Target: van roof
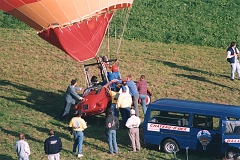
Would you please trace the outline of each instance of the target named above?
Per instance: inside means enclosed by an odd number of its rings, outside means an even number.
[[[236,117],[234,118],[240,117],[240,106],[229,105],[213,103],[203,102],[194,101],[184,100],[175,99],[163,98],[164,99],[160,99],[150,104],[149,104],[148,108],[155,109],[159,109],[167,111],[173,111],[185,113],[187,112],[187,113],[191,112],[192,113],[205,114],[218,116],[216,115],[222,115],[228,117]]]

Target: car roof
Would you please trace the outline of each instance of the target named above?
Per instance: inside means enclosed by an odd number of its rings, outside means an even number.
[[[162,98],[164,99],[160,99],[150,104],[149,104],[148,108],[155,109],[159,109],[167,111],[175,111],[185,113],[193,113],[204,114],[220,116],[233,117],[240,117],[240,106],[229,105],[223,104],[212,103],[206,102],[202,102],[186,100],[172,99],[166,98]]]

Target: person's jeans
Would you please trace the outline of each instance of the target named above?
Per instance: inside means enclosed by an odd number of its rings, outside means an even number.
[[[73,149],[73,153],[76,153],[76,149],[78,146],[78,154],[82,154],[82,146],[84,138],[84,133],[81,131],[73,131],[74,135],[74,142]]]
[[[118,119],[119,117],[119,111],[116,107],[116,104],[112,104],[111,107],[112,111],[112,115],[117,117]]]
[[[231,63],[231,79],[234,79],[235,75],[234,75],[237,70],[238,76],[239,79],[240,77],[240,67],[238,59],[237,62],[233,63]]]
[[[139,94],[139,99],[141,99],[141,103],[144,115],[145,116],[147,110],[146,103],[146,99],[147,95]]]
[[[109,149],[110,151],[108,152],[112,153],[115,152],[113,153],[118,153],[118,150],[116,138],[116,130],[108,130],[107,134],[108,136],[108,141]]]
[[[120,112],[122,117],[123,125],[125,128],[125,125],[127,121],[127,120],[130,116],[130,107],[126,107],[124,108],[120,108]]]
[[[138,103],[139,95],[140,94],[137,94],[133,96],[134,107],[136,115],[136,116],[140,117],[139,116]]]

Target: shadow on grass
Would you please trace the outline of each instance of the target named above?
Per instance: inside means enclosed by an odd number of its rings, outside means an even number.
[[[45,128],[37,126],[31,125],[33,124],[25,123],[24,124],[32,128],[36,128],[38,131],[43,133],[43,137],[45,133],[45,137],[48,138],[49,136],[48,132],[49,134],[49,128]],[[65,138],[67,140],[71,141],[72,139],[70,136],[70,134],[67,134],[59,132],[54,130],[55,135],[61,138]]]
[[[225,85],[220,84],[222,83],[217,83],[210,81],[203,77],[196,76],[192,75],[180,74],[175,74],[176,76],[181,77],[186,77],[190,79],[200,81],[205,82],[218,86],[230,89],[230,90],[234,90],[237,88],[232,88]],[[239,89],[236,90],[240,91]]]
[[[88,128],[84,131],[84,134],[86,137],[96,139],[102,142],[108,144],[107,137],[105,134],[105,120],[106,116],[103,114],[100,115],[88,117],[83,117],[87,123]],[[128,142],[129,138],[126,130],[121,129],[121,127],[120,125],[120,129],[117,130],[117,142],[119,147],[120,145],[121,149],[122,149],[129,144]],[[104,149],[105,148],[100,148],[98,145],[92,147],[98,149],[96,150],[101,150],[105,152],[109,152]],[[121,125],[121,120],[120,119],[120,123]]]
[[[4,96],[0,96],[0,97],[12,102],[28,107],[40,112],[45,113],[50,116],[54,117],[58,117],[64,106],[64,94],[62,91],[58,91],[58,93],[56,93],[44,91],[30,87],[26,85],[19,84],[4,80],[0,80],[0,88],[2,91],[6,90],[6,93],[11,91],[11,97]],[[26,96],[26,98],[18,98],[17,95],[22,95],[18,97],[21,97]]]
[[[14,160],[14,158],[10,157],[12,156],[4,155],[0,155],[0,159],[3,160]]]
[[[1,127],[0,126],[0,130],[5,133],[8,134],[9,134],[15,137],[19,137],[19,134],[21,133],[18,132],[7,130]],[[42,143],[44,142],[37,139],[33,138],[29,135],[27,134],[25,134],[25,138],[28,140],[30,140],[38,143]]]
[[[154,59],[150,59],[153,61],[157,61],[159,63],[163,63],[163,64],[172,68],[182,69],[183,70],[193,72],[200,73],[212,76],[216,76],[226,78],[230,79],[228,78],[230,78],[230,74],[229,76],[220,74],[217,74],[210,72],[197,69],[188,67],[189,66],[177,65],[176,63],[164,61]]]
[[[105,120],[106,116],[103,114],[101,115],[100,115],[89,117],[83,117],[87,123],[88,124],[88,128],[84,131],[84,135],[89,138],[93,138],[94,139],[102,142],[103,143],[108,144],[107,136],[105,134],[105,130],[104,126],[105,124]],[[129,137],[128,134],[128,130],[124,129],[122,129],[123,127],[121,119],[120,121],[120,129],[117,130],[117,141],[119,149],[120,154],[118,154],[118,157],[126,158],[125,156],[129,154],[129,152],[127,152],[132,150],[131,146],[131,142]],[[84,144],[94,149],[107,153],[109,150],[98,145],[94,143],[88,143],[85,141],[84,140]],[[149,155],[148,153],[147,158],[151,157],[151,159],[166,159],[159,155],[153,155],[155,154]],[[145,148],[143,144],[142,145],[143,139],[142,141],[143,136],[142,133],[140,133],[141,143],[142,148]],[[141,128],[140,131],[141,132],[142,132]]]
[[[188,156],[188,159],[199,159],[200,157],[204,160],[204,159],[221,160],[223,157],[223,155],[217,155],[215,154],[202,151],[200,151],[188,150],[188,154],[187,154],[185,149],[180,149],[176,154],[176,158],[179,159],[187,159]],[[165,152],[161,150],[161,151],[158,150],[158,146],[156,145],[145,145],[144,148],[148,148],[146,149],[159,152],[163,153]],[[163,157],[150,154],[148,154],[148,158],[149,157],[155,156],[156,158],[165,159],[167,159]],[[168,154],[171,155],[172,159],[174,159],[174,154]],[[165,154],[167,154],[166,152]]]
[[[11,136],[19,137],[19,135],[20,133],[4,129],[5,128],[0,127],[0,130],[5,133],[8,134],[13,135]],[[48,129],[40,127],[37,127],[30,124],[25,123],[25,125],[30,125],[28,126],[34,127],[41,132],[46,133],[46,140],[49,137],[47,133],[48,133]],[[70,136],[63,133],[57,132],[55,130],[55,135],[59,136],[60,138],[64,138],[68,140],[72,140],[72,138]],[[28,140],[42,144],[44,144],[44,141],[39,140],[31,137],[30,135],[26,134],[25,135],[26,140]],[[71,148],[70,150],[62,148],[62,151],[64,151],[68,153],[72,153]],[[0,156],[0,160],[4,160],[6,159],[1,159],[1,158]]]

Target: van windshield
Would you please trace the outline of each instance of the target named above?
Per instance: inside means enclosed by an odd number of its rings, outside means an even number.
[[[226,123],[226,128],[225,133],[232,134],[240,134],[240,120],[236,120],[232,121],[231,120],[227,120]]]

